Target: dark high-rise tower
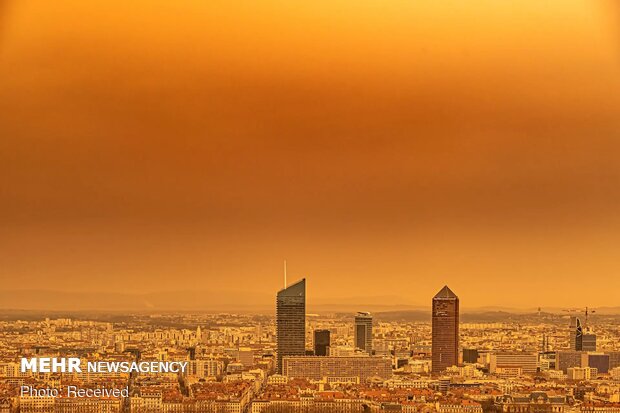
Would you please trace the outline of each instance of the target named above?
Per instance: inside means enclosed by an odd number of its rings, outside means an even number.
[[[443,371],[447,368],[458,364],[459,328],[459,298],[445,285],[436,295],[432,301],[432,373],[438,373]]]
[[[582,325],[580,319],[575,316],[571,316],[570,333],[570,349],[576,351],[596,351],[597,347],[596,342],[596,337],[587,326]]]
[[[367,312],[358,312],[355,317],[354,334],[354,339],[355,347],[362,350],[366,352],[370,355],[372,355],[372,315]]]
[[[327,356],[329,351],[330,343],[330,330],[315,330],[313,335],[314,347],[314,356]]]
[[[571,350],[579,351],[583,351],[583,328],[580,321],[579,317],[571,316],[570,335],[570,344]]]
[[[305,313],[306,309],[305,296],[306,287],[305,278],[281,290],[277,293],[276,314],[277,362],[276,368],[278,374],[282,374],[282,358],[285,356],[301,356],[305,355]]]
[[[596,334],[591,333],[593,332],[588,331],[588,332],[583,334],[582,339],[582,346],[581,350],[584,351],[594,352],[597,351],[597,338]]]

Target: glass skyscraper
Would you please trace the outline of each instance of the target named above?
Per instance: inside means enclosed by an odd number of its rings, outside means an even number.
[[[330,330],[315,330],[313,335],[314,347],[314,355],[319,356],[328,356],[330,344]]]
[[[305,355],[305,339],[306,287],[305,278],[277,292],[276,316],[277,362],[276,367],[278,374],[282,374],[282,358],[285,356],[301,356]]]
[[[570,337],[570,344],[571,350],[579,351],[583,350],[583,329],[579,318],[574,316],[571,319],[571,323],[570,328],[571,332]]]
[[[372,355],[372,315],[367,312],[358,312],[355,317],[354,336],[355,347],[362,350],[366,352],[370,355]]]

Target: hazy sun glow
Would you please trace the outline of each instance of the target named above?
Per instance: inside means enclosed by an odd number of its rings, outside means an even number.
[[[308,276],[309,305],[347,297],[395,296],[402,303],[425,303],[446,282],[458,292],[464,306],[618,305],[620,228],[620,35],[617,4],[600,1],[369,1],[103,1],[59,0],[51,2],[21,1],[0,4],[0,263],[1,289],[113,290],[118,282],[128,292],[172,290],[225,290],[251,292],[257,301],[270,303],[280,283],[282,259],[287,258],[293,275]],[[594,303],[575,302],[591,296]],[[511,292],[501,297],[491,291]]]

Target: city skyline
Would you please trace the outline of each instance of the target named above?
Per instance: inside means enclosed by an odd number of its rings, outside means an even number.
[[[495,413],[511,411],[526,413],[618,413],[620,394],[620,361],[618,319],[602,319],[593,332],[588,323],[595,310],[585,307],[583,329],[579,316],[572,315],[563,325],[539,312],[535,318],[519,320],[505,316],[498,322],[460,323],[460,298],[446,285],[432,297],[432,322],[382,320],[375,324],[373,314],[361,310],[351,314],[307,315],[305,277],[289,284],[284,264],[284,286],[275,293],[275,319],[251,314],[132,314],[104,320],[38,317],[27,320],[0,320],[0,380],[9,385],[1,387],[0,407],[5,413],[154,412],[194,412],[267,413],[271,411],[359,413],[397,411],[408,413]],[[87,362],[89,354],[114,356],[114,361]],[[76,394],[80,391],[95,396],[83,401]],[[85,374],[79,367],[83,360],[88,367]],[[102,390],[96,383],[115,386]],[[54,381],[54,387],[35,387]],[[177,372],[166,371],[172,365],[179,367]],[[81,357],[58,358],[61,354]],[[15,344],[5,346],[8,339]]]
[[[528,320],[505,319],[499,323],[462,323],[460,358],[440,372],[435,371],[431,346],[432,328],[427,322],[381,321],[373,333],[373,356],[355,349],[354,314],[334,314],[307,320],[310,327],[304,334],[306,355],[284,356],[284,374],[276,374],[277,320],[246,314],[178,314],[130,314],[111,320],[58,317],[41,317],[24,320],[0,320],[0,409],[5,413],[94,413],[195,412],[264,413],[279,411],[298,413],[327,411],[337,413],[399,412],[410,413],[495,413],[515,411],[526,413],[617,413],[620,403],[620,352],[618,320],[609,320],[595,327],[601,343],[589,350],[572,350],[575,320],[558,325],[546,317]],[[116,371],[105,366],[137,364],[157,369],[174,362],[186,367],[179,374]],[[68,360],[89,365],[92,359],[98,360],[93,372],[65,371],[49,375],[49,360],[56,360],[58,370]],[[318,332],[333,335],[328,356],[311,356]],[[69,393],[78,389],[93,393],[103,388],[111,396],[80,398]],[[453,300],[456,295],[445,287],[435,298]],[[19,369],[25,355],[32,365],[23,371]],[[47,388],[59,395],[47,396]],[[36,359],[41,370],[34,372]]]

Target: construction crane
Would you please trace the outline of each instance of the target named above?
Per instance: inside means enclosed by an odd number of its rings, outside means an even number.
[[[597,313],[596,312],[596,310],[593,310],[588,307],[585,307],[585,310],[583,310],[583,314],[585,315],[584,326],[588,326],[588,318],[589,314]],[[566,309],[562,310],[565,312],[572,313],[581,313],[582,311],[582,310],[577,308],[573,308],[571,309]]]

